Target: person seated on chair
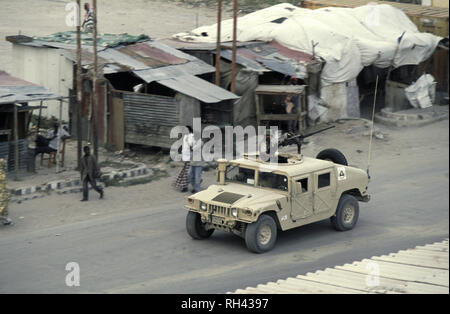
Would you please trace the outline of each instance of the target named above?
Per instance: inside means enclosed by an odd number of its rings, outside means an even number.
[[[59,126],[56,122],[53,129],[49,131],[46,138],[40,135],[37,135],[36,142],[36,147],[35,156],[41,153],[45,153],[49,154],[53,152],[57,152],[59,140],[64,140],[70,137],[70,135],[65,128],[61,128],[61,134],[59,134]]]

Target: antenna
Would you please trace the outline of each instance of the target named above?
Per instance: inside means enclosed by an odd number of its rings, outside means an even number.
[[[375,108],[376,104],[376,100],[378,84],[378,74],[376,78],[376,83],[375,90],[373,107],[372,114],[372,122],[370,134],[369,143],[368,157],[367,168],[367,174],[370,181],[370,176],[369,172],[371,155],[371,151],[373,135],[374,125]]]

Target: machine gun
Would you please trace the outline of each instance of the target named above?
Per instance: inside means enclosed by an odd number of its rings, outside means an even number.
[[[295,144],[296,146],[297,144],[298,154],[301,154],[301,145],[303,144],[303,140],[306,138],[316,134],[330,129],[335,127],[336,126],[331,126],[326,128],[316,131],[306,134],[304,134],[296,135],[292,136],[292,133],[286,133],[287,137],[281,140],[279,147],[291,145]]]

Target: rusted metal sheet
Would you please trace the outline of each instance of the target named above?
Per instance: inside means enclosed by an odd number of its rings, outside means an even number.
[[[276,40],[269,43],[257,42],[249,43],[237,49],[237,63],[253,71],[262,72],[272,71],[291,76],[295,76],[302,79],[307,77],[310,70],[309,67],[316,65],[320,65],[323,62],[309,54],[303,52],[290,49],[281,45]],[[221,50],[221,57],[232,61],[232,54],[230,50]]]
[[[118,50],[125,53],[133,52],[136,59],[140,59],[147,64],[147,60],[153,60],[150,62],[156,62],[163,65],[167,65],[182,64],[188,62],[188,60],[184,58],[180,58],[176,56],[166,52],[158,48],[150,46],[145,43],[141,43],[133,45],[126,46]]]
[[[170,148],[172,142],[170,138],[170,130],[175,126],[179,124],[179,106],[175,99],[168,97],[144,94],[127,93],[123,93],[125,131],[125,142],[129,143]]]
[[[47,90],[43,87],[21,79],[14,77],[3,71],[0,71],[0,104],[19,103],[23,103],[33,101],[56,99],[61,98],[61,97]]]

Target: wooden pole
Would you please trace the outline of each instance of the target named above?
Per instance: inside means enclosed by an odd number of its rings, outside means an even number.
[[[77,36],[77,63],[76,78],[77,100],[77,110],[76,115],[77,119],[76,123],[77,135],[77,169],[80,169],[81,164],[82,150],[82,137],[81,114],[82,92],[82,81],[81,74],[82,70],[81,45],[81,28],[80,24],[81,20],[80,16],[81,14],[81,7],[80,0],[77,0],[78,14],[77,18],[78,18],[76,26]]]
[[[36,135],[40,134],[39,133],[40,128],[41,118],[42,111],[43,101],[40,101],[39,113],[37,125]]]
[[[222,4],[222,0],[218,0],[218,5],[217,26],[217,32],[216,53],[216,69],[215,82],[217,86],[220,86],[220,54],[221,48],[220,50],[221,38],[221,18]]]
[[[63,102],[61,98],[59,101],[59,115],[58,128],[56,136],[57,142],[56,162],[56,173],[60,172],[59,171],[60,157],[60,144],[62,132],[62,108]]]
[[[231,85],[231,92],[235,94],[235,86],[236,66],[236,51],[237,31],[237,9],[238,5],[237,0],[234,0],[233,5],[233,32],[232,53],[232,64]]]
[[[97,101],[98,103],[97,86],[97,79],[98,75],[97,70],[98,66],[97,49],[97,1],[93,0],[94,21],[93,30],[93,42],[94,58],[93,81],[93,133],[94,155],[97,161],[98,159],[98,135],[97,122],[98,108]]]
[[[17,104],[13,104],[14,108],[14,133],[15,153],[15,158],[14,163],[15,163],[14,167],[15,175],[15,180],[18,180],[19,157],[19,150],[18,131],[18,115]]]

